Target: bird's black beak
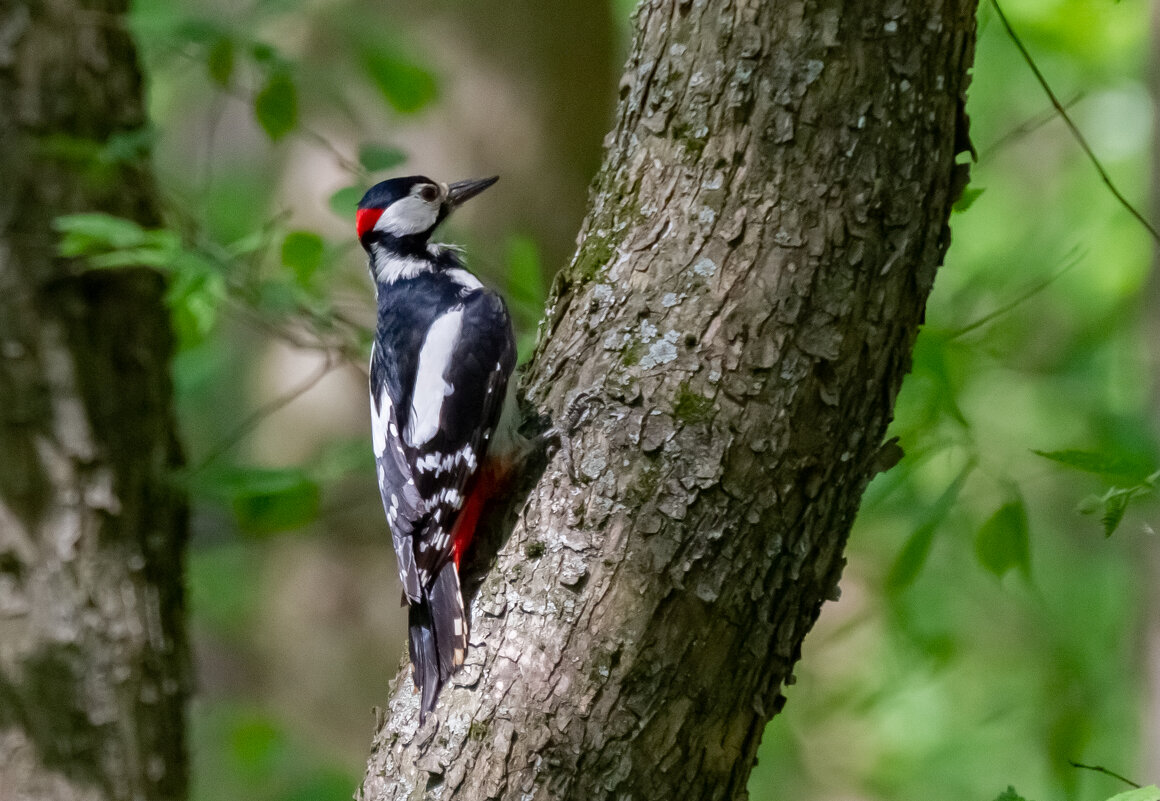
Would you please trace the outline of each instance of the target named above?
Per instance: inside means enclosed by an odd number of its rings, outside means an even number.
[[[498,175],[488,178],[467,180],[455,182],[448,185],[447,202],[448,206],[453,209],[480,193],[498,181]]]

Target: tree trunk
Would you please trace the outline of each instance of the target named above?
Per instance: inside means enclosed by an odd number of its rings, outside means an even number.
[[[173,346],[160,276],[148,270],[82,273],[79,265],[57,256],[56,215],[98,210],[154,225],[159,222],[155,192],[143,154],[127,145],[141,140],[145,122],[136,54],[123,19],[125,0],[55,0],[0,4],[0,347],[0,797],[7,799],[149,799],[153,801],[185,798],[184,706],[187,690],[181,568],[186,516],[185,496],[171,485],[170,471],[181,461],[175,439],[168,368]]]
[[[618,117],[575,259],[559,279],[524,386],[535,408],[569,430],[572,461],[559,452],[530,491],[472,606],[471,655],[422,730],[408,677],[400,675],[361,790],[362,799],[420,798],[427,789],[446,799],[742,799],[758,744],[824,599],[837,597],[843,547],[865,486],[898,450],[882,442],[935,274],[950,240],[947,219],[968,171],[955,157],[969,147],[963,106],[974,45],[974,0],[738,0],[652,0],[639,10],[636,41],[622,83]]]

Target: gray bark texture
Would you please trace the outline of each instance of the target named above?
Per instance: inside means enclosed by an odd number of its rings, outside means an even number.
[[[0,2],[0,649],[0,798],[9,801],[169,800],[186,798],[184,719],[187,668],[181,572],[186,513],[184,496],[168,482],[181,457],[175,440],[168,367],[173,348],[161,277],[148,270],[88,272],[60,256],[52,220],[63,213],[101,211],[153,225],[159,223],[154,186],[143,156],[122,153],[145,123],[140,72],[124,18],[125,0],[45,0],[38,2]]]
[[[471,653],[422,729],[409,677],[401,673],[376,736],[361,799],[741,799],[766,722],[780,710],[801,644],[826,599],[836,598],[845,542],[866,484],[898,451],[883,439],[935,274],[949,244],[948,216],[967,178],[965,97],[974,47],[975,0],[651,0],[638,10],[636,40],[620,86],[620,107],[575,257],[559,278],[523,388],[532,408],[567,430],[572,452],[558,451],[512,509],[515,530],[495,550],[472,604]]]

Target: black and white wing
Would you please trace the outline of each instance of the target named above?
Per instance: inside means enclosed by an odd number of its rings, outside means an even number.
[[[516,356],[510,318],[500,296],[481,288],[467,294],[429,322],[414,364],[397,376],[397,381],[381,380],[376,388],[375,375],[390,376],[389,367],[375,364],[375,360],[386,360],[390,345],[380,335],[372,354],[372,407],[376,461],[382,495],[398,559],[400,576],[409,599],[417,601],[454,554],[453,528],[482,467],[502,409],[508,381]]]

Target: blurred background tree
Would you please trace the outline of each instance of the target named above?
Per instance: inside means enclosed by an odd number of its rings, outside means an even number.
[[[102,218],[64,221],[66,247],[112,265],[127,248],[172,272],[170,302],[181,348],[173,369],[195,513],[188,575],[198,692],[191,712],[194,799],[347,799],[361,774],[373,726],[371,707],[386,697],[404,639],[404,617],[369,456],[363,358],[373,308],[363,260],[351,233],[351,211],[363,187],[388,174],[424,172],[442,180],[502,173],[488,201],[456,218],[446,238],[468,244],[475,270],[510,297],[527,347],[549,281],[568,256],[611,117],[631,2],[397,2],[270,0],[245,4],[139,1],[132,21],[150,76],[150,141],[169,220],[165,231],[121,230]],[[752,798],[992,798],[1011,783],[1029,798],[1102,798],[1121,788],[1106,776],[1074,769],[1068,760],[1094,762],[1150,781],[1160,776],[1160,641],[1157,548],[1149,533],[1155,509],[1143,495],[1128,506],[1110,539],[1101,520],[1118,510],[1108,490],[1138,486],[1157,468],[1155,383],[1149,376],[1155,315],[1144,301],[1152,265],[1149,235],[1112,198],[1057,117],[989,7],[983,6],[970,108],[978,159],[893,426],[907,457],[871,487],[850,544],[842,601],[826,606],[806,649],[786,710],[770,724],[750,787]],[[1138,204],[1154,193],[1149,72],[1153,7],[1143,0],[1009,0],[1006,11],[1119,186]],[[1060,457],[1088,472],[1036,455],[1034,451],[1087,453]]]

